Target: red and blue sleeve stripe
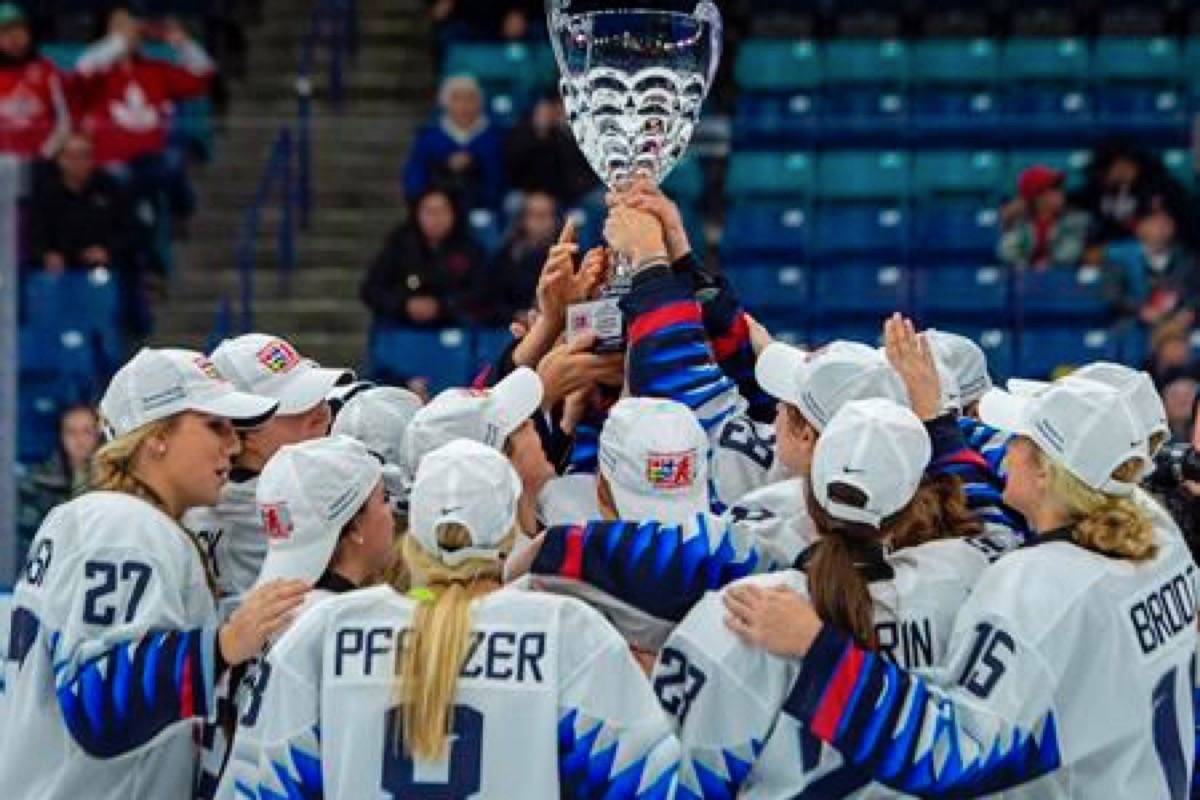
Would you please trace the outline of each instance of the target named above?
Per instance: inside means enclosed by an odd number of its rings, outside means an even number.
[[[1062,761],[1053,711],[1047,710],[1032,730],[1013,724],[999,726],[986,741],[980,741],[981,726],[964,727],[959,720],[970,718],[972,711],[958,704],[951,695],[933,689],[921,679],[857,645],[847,636],[826,624],[807,655],[800,674],[784,704],[784,712],[803,722],[812,734],[839,750],[846,762],[877,781],[905,793],[922,797],[967,798],[1001,791],[1032,781],[1058,768]]]

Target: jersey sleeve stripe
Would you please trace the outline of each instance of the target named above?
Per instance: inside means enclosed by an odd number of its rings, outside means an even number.
[[[844,651],[833,674],[829,685],[813,718],[812,730],[819,737],[826,740],[833,738],[841,723],[843,716],[850,706],[854,689],[860,677],[863,659],[861,651],[852,648]]]
[[[565,578],[581,579],[583,571],[583,559],[584,529],[578,526],[574,526],[567,530],[565,537],[565,552],[562,564],[561,573]]]
[[[630,344],[637,344],[648,335],[655,333],[672,326],[690,323],[699,326],[701,322],[701,315],[699,306],[693,300],[668,303],[656,309],[638,315],[630,327]]]

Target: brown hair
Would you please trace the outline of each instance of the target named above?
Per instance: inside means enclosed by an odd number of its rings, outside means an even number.
[[[445,758],[458,677],[467,654],[471,626],[470,605],[473,600],[491,590],[489,583],[502,580],[502,563],[494,560],[471,559],[451,567],[431,556],[410,535],[403,538],[402,552],[414,586],[434,589],[432,598],[418,604],[411,628],[403,638],[403,645],[397,663],[398,670],[396,692],[403,711],[398,718],[406,754],[413,758],[436,761]],[[439,546],[449,549],[471,546],[470,532],[463,526],[455,523],[441,525],[437,532]],[[511,545],[515,532],[503,544],[504,549]]]
[[[904,549],[939,539],[976,535],[982,527],[969,510],[958,477],[948,476],[926,476],[908,506],[882,522],[879,528],[863,523],[850,522],[833,517],[817,502],[810,484],[806,484],[807,510],[821,538],[814,546],[806,567],[810,594],[818,617],[849,632],[858,643],[871,649],[876,646],[873,602],[867,584],[857,565],[864,561],[876,561],[882,556],[882,541],[888,539],[894,550]],[[864,506],[868,498],[858,487],[836,482],[828,486],[831,499],[850,506]]]

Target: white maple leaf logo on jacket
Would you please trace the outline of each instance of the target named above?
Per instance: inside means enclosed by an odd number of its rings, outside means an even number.
[[[6,97],[0,98],[0,119],[4,120],[4,125],[20,128],[28,127],[40,116],[45,112],[44,105],[36,92],[24,85],[19,85],[16,89]]]
[[[110,114],[116,125],[129,131],[142,132],[149,132],[154,130],[160,125],[160,112],[154,105],[150,103],[144,90],[137,84],[130,83],[127,88],[123,99],[115,100],[110,104]]]

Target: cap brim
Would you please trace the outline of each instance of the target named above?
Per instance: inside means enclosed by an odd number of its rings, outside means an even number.
[[[318,367],[299,372],[289,381],[279,398],[279,409],[277,413],[284,416],[304,413],[315,407],[319,403],[326,400],[333,388],[349,378],[353,380],[353,372],[346,370]]]
[[[799,405],[799,393],[796,376],[804,364],[804,353],[798,349],[779,342],[772,342],[760,353],[755,363],[755,378],[764,391],[779,400],[795,405]]]
[[[279,403],[274,399],[237,391],[231,391],[213,398],[192,403],[187,407],[195,411],[229,419],[237,428],[254,428],[264,423],[277,413]]]
[[[1032,397],[993,388],[982,396],[979,406],[979,418],[985,424],[1002,431],[1020,435],[1030,434],[1028,423],[1028,410]]]
[[[490,400],[502,421],[501,440],[505,438],[540,408],[543,398],[543,384],[535,371],[522,367],[512,372],[492,388]]]
[[[691,492],[652,497],[630,491],[610,480],[609,484],[620,519],[628,521],[653,521],[673,525],[685,525],[699,514],[709,511],[707,496],[703,488],[699,487]]]
[[[278,579],[299,580],[315,583],[326,570],[337,546],[338,533],[309,542],[308,546],[283,551],[269,549],[254,586],[259,586],[269,581]]]

